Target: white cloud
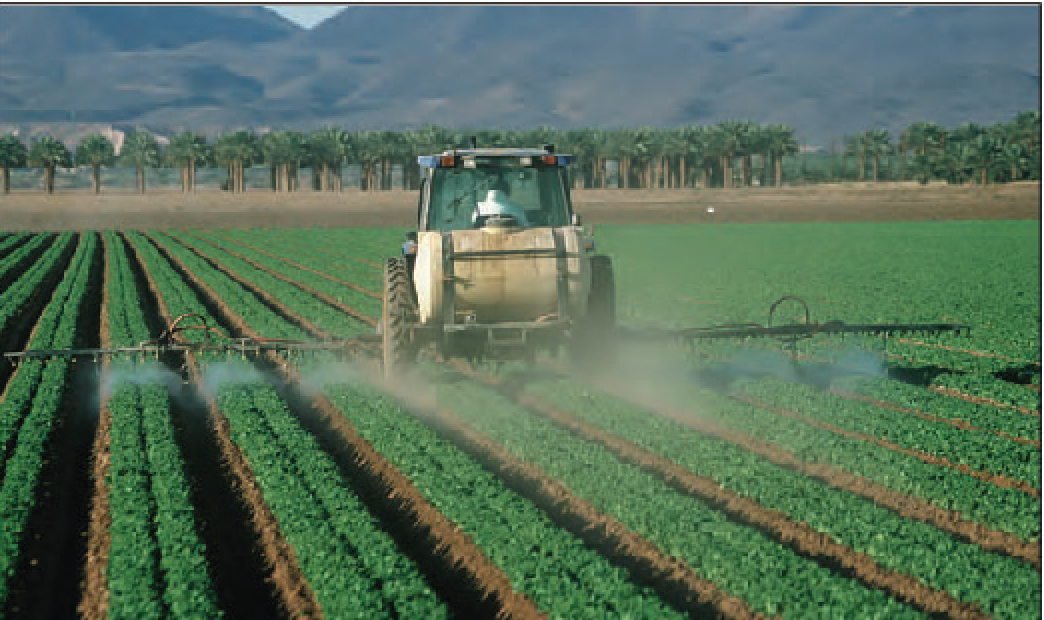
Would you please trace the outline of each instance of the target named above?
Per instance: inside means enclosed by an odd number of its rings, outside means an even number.
[[[295,4],[285,4],[281,5],[267,5],[266,8],[275,12],[304,28],[309,29],[328,18],[338,13],[346,7],[342,5],[317,5]]]

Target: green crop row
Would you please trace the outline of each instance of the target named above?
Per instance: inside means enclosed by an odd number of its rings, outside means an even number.
[[[4,334],[9,328],[12,321],[20,312],[24,304],[47,278],[56,273],[65,266],[62,257],[71,244],[75,242],[75,233],[64,233],[58,237],[48,250],[8,287],[0,293],[0,334]],[[22,248],[32,245],[39,239],[47,238],[47,235],[41,235]]]
[[[951,373],[936,376],[933,383],[941,386],[1013,406],[1026,408],[1041,413],[1041,395],[1039,391],[1002,380],[990,375],[974,375]]]
[[[208,573],[205,547],[196,529],[196,519],[182,457],[174,436],[168,387],[159,383],[139,386],[125,382],[146,383],[151,368],[138,364],[115,363],[112,370],[116,381],[109,407],[112,416],[110,480],[111,546],[108,572],[110,617],[151,617],[157,608],[170,617],[220,617],[213,585]],[[149,338],[134,277],[122,243],[109,232],[109,326],[114,344],[132,344]]]
[[[928,414],[946,418],[965,421],[979,428],[1007,433],[1013,436],[1028,439],[1041,439],[1041,422],[1039,418],[1012,410],[988,405],[972,403],[950,396],[900,382],[881,379],[857,379],[843,384],[857,393],[882,400],[902,407],[913,408]]]
[[[231,249],[270,269],[285,274],[292,279],[316,290],[326,293],[344,303],[350,304],[362,313],[375,316],[381,312],[381,302],[350,287],[323,277],[310,271],[293,266],[281,260],[275,259],[255,250],[209,235],[202,236],[212,243]],[[279,253],[296,262],[336,278],[336,274],[329,274],[331,261],[328,257],[324,259],[311,258],[296,251],[283,250]],[[361,264],[362,268],[373,269]],[[344,280],[343,276],[336,279]]]
[[[41,235],[30,235],[27,233],[14,233],[4,235],[0,241],[0,257],[4,257],[28,237],[30,237],[27,243],[31,243],[41,237]],[[4,270],[2,265],[6,264],[6,257],[3,262],[0,262],[0,271]]]
[[[617,459],[603,447],[577,438],[491,392],[470,383],[438,385],[439,404],[456,412],[465,422],[496,440],[521,459],[541,467],[581,497],[656,543],[666,554],[683,558],[698,574],[716,583],[722,590],[745,599],[755,611],[789,617],[920,617],[919,613],[877,591],[869,589],[787,549],[755,529],[739,525],[697,499],[677,493],[661,480]]]
[[[831,465],[849,473],[862,476],[891,489],[917,496],[942,508],[959,512],[967,519],[980,522],[988,527],[1009,532],[1025,540],[1037,539],[1040,535],[1040,501],[1019,490],[998,487],[988,482],[972,478],[953,469],[925,463],[917,458],[867,441],[846,438],[834,432],[784,417],[769,409],[746,404],[694,384],[648,377],[640,384],[643,389],[657,391],[683,410],[715,424],[772,443],[806,461]],[[627,389],[637,383],[625,384],[620,389]]]
[[[52,238],[50,234],[36,234],[31,237],[28,242],[16,249],[0,261],[0,279],[4,279],[30,255],[39,248],[47,244]],[[0,245],[0,253],[4,252],[18,241],[19,237],[13,237]]]
[[[956,464],[965,464],[978,471],[1000,474],[1029,483],[1039,489],[1041,473],[1040,465],[1041,453],[1038,448],[1008,440],[986,432],[961,429],[942,423],[847,398],[802,384],[785,382],[776,379],[742,380],[733,385],[735,391],[766,403],[796,412],[805,417],[840,428],[889,441],[903,447],[945,458]]]
[[[279,299],[284,304],[291,305],[306,319],[337,337],[346,338],[356,335],[364,331],[368,333],[372,331],[370,327],[326,304],[318,300],[313,296],[273,276],[226,252],[218,243],[214,242],[210,245],[176,233],[170,233],[170,237],[199,251],[209,258]]]
[[[356,496],[329,456],[321,450],[314,437],[303,430],[271,387],[261,383],[229,384],[217,390],[220,409],[228,416],[233,441],[242,448],[252,467],[267,504],[279,521],[281,530],[295,550],[302,569],[321,605],[325,616],[333,618],[446,618],[449,612],[423,579],[414,563],[395,548],[394,542]]]
[[[296,257],[300,256],[315,260],[317,265],[332,267],[338,272],[332,275],[349,280],[375,291],[382,287],[381,268],[385,257],[397,252],[405,238],[402,233],[391,235],[384,229],[333,229],[317,230],[289,229],[274,238],[264,231],[248,230],[229,231],[227,236],[258,247],[267,247],[270,243],[281,254]]]
[[[46,446],[63,401],[70,365],[69,359],[55,358],[46,362],[32,361],[12,379],[0,408],[0,421],[3,425],[1,445],[14,447],[4,457],[3,485],[0,489],[0,601],[6,601],[10,593],[10,582],[21,559],[21,548],[39,492],[40,477],[46,458]],[[76,327],[90,285],[92,260],[98,247],[96,234],[87,232],[81,239],[70,268],[66,272],[38,324],[38,328],[30,343],[33,348],[67,348],[78,343]]]
[[[852,493],[831,488],[825,484],[769,462],[730,443],[705,436],[677,422],[669,420],[571,382],[559,381],[529,385],[540,398],[565,408],[584,421],[636,443],[714,481],[741,496],[750,498],[769,509],[777,510],[859,552],[866,553],[884,567],[915,577],[929,586],[955,594],[962,601],[980,603],[985,611],[998,617],[1014,618],[1029,617],[1040,607],[1039,573],[1019,560],[987,552],[924,523],[909,520]]]
[[[451,444],[438,438],[435,432],[368,388],[341,384],[328,386],[326,392],[367,441],[398,467],[436,508],[473,539],[486,555],[508,575],[515,590],[526,594],[543,610],[558,618],[582,618],[620,616],[635,618],[669,618],[679,616],[654,593],[632,584],[626,570],[615,567],[568,532],[557,527],[531,502],[506,488],[503,482]]]
[[[409,560],[397,552],[385,534],[377,532],[370,516],[350,491],[350,487],[333,469],[328,457],[314,445],[314,439],[298,428],[280,398],[266,385],[234,382],[258,376],[252,366],[236,361],[221,362],[218,356],[210,356],[208,365],[215,372],[204,377],[207,389],[216,391],[221,411],[228,417],[234,442],[243,450],[257,478],[267,505],[273,510],[327,616],[368,618],[398,613],[403,617],[441,617],[446,612],[428,589]],[[139,235],[134,243],[144,249],[145,260],[172,314],[205,311],[197,298],[151,244]],[[191,268],[228,300],[243,289],[173,242],[163,245],[173,253],[192,262]],[[250,325],[267,334],[294,335],[293,328],[271,313],[257,312]],[[363,558],[360,549],[369,553]]]
[[[280,338],[306,340],[310,339],[309,334],[302,329],[283,320],[251,293],[227,276],[209,265],[206,261],[185,247],[168,237],[155,235],[156,242],[191,272],[219,294],[224,302],[266,338]]]

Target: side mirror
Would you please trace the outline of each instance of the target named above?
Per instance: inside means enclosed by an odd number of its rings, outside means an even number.
[[[571,226],[582,226],[582,219],[580,215],[574,212],[571,217]]]

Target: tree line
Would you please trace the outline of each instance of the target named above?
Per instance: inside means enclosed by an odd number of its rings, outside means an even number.
[[[466,146],[473,135],[482,147],[531,147],[554,143],[559,151],[575,154],[578,162],[573,171],[573,184],[579,188],[658,188],[778,186],[808,178],[805,167],[788,173],[783,159],[801,153],[794,129],[784,124],[765,125],[743,120],[727,120],[712,126],[688,126],[668,129],[642,128],[557,130],[543,126],[528,130],[456,130],[431,125],[409,131],[350,131],[329,127],[308,132],[280,130],[260,134],[247,130],[228,131],[210,142],[204,134],[190,131],[176,133],[163,148],[151,132],[140,130],[127,134],[118,157],[111,139],[100,133],[86,135],[71,152],[64,143],[50,136],[37,137],[27,146],[14,135],[0,135],[0,169],[4,194],[10,191],[10,169],[30,167],[44,170],[44,192],[53,193],[56,167],[90,166],[94,192],[101,192],[101,168],[119,165],[137,170],[137,190],[146,192],[148,168],[181,168],[182,191],[194,191],[197,168],[219,166],[229,171],[224,189],[237,194],[245,190],[244,170],[254,165],[268,165],[273,191],[290,192],[300,188],[300,169],[310,169],[313,190],[341,191],[345,165],[360,166],[359,190],[392,190],[392,167],[400,167],[402,189],[415,189],[420,183],[415,157]],[[831,147],[829,173],[817,175],[819,180],[849,180],[849,158],[858,163],[858,180],[878,180],[882,158],[899,159],[898,180],[992,183],[1040,178],[1040,111],[1023,111],[1009,121],[986,126],[968,122],[950,130],[934,122],[915,122],[894,138],[888,130],[872,129],[843,138],[840,153]],[[841,166],[838,175],[834,163],[839,157]]]

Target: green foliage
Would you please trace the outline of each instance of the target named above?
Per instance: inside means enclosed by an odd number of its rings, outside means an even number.
[[[6,601],[10,593],[10,580],[22,559],[22,549],[31,514],[40,493],[40,476],[46,455],[46,447],[64,398],[65,387],[69,377],[70,360],[58,358],[45,361],[27,361],[10,381],[0,406],[0,445],[5,450],[0,462],[4,463],[0,501],[0,602]],[[30,343],[32,348],[68,348],[78,344],[77,324],[90,281],[92,259],[97,248],[97,235],[90,233],[83,235],[70,266],[39,321]],[[73,235],[68,233],[54,245],[59,247],[72,241]]]
[[[389,402],[371,389],[336,385],[327,388],[327,394],[357,428],[363,437],[407,475],[432,504],[472,538],[475,542],[510,578],[515,589],[531,597],[540,608],[559,618],[602,617],[615,614],[625,614],[633,618],[670,618],[678,615],[652,593],[637,587],[625,571],[612,565],[573,536],[555,525],[529,501],[506,488],[504,483],[450,443],[439,439],[434,431]]]

